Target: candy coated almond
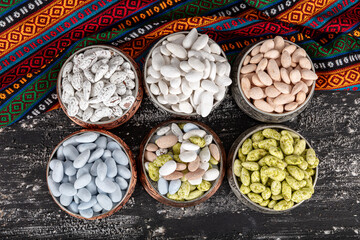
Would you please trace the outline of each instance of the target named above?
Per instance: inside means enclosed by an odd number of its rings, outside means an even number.
[[[205,170],[200,168],[197,169],[197,170],[193,172],[187,172],[189,173],[185,174],[185,178],[188,180],[193,180],[197,179],[201,177],[205,174]]]
[[[244,66],[249,64],[249,63],[251,59],[252,58],[248,55],[247,55],[244,60],[243,63]]]
[[[305,101],[306,97],[306,93],[302,91],[300,91],[296,96],[296,102],[300,105]]]
[[[278,66],[275,60],[274,59],[270,59],[267,66],[267,72],[273,80],[280,81],[281,77],[280,79],[280,71]]]
[[[288,51],[283,51],[283,53],[281,55],[281,63],[282,67],[286,68],[290,67],[291,63],[291,59],[290,55]]]
[[[147,161],[153,162],[156,158],[157,157],[155,153],[149,151],[145,151],[145,152],[144,156]]]
[[[264,87],[267,86],[263,84],[260,80],[257,74],[254,74],[252,77],[252,84],[258,87]]]
[[[209,145],[209,149],[212,157],[216,160],[219,161],[220,159],[220,153],[218,147],[214,144],[213,143]]]
[[[290,45],[286,46],[283,50],[283,52],[286,51],[291,55],[296,49],[297,47],[294,45]]]
[[[281,82],[274,82],[274,87],[282,93],[285,94],[289,94],[291,91],[291,86],[288,84]]]
[[[295,69],[291,71],[289,75],[291,82],[294,84],[298,83],[301,79],[301,74],[299,70]]]
[[[188,169],[190,172],[194,172],[195,171],[199,168],[200,164],[200,158],[198,155],[196,159],[195,160],[195,161],[189,163],[188,165]]]
[[[252,50],[250,55],[253,56],[257,55],[260,51],[260,47],[262,46],[258,46],[256,47]]]
[[[176,171],[166,176],[164,176],[162,177],[166,180],[174,180],[182,178],[184,175],[182,172]]]
[[[169,135],[165,136],[162,136],[155,141],[156,145],[160,148],[169,148],[173,146],[177,143],[178,139],[175,135]]]
[[[299,66],[302,68],[309,69],[310,71],[311,67],[311,63],[310,60],[306,57],[303,57],[299,59]]]
[[[264,71],[266,68],[268,64],[268,60],[267,58],[263,58],[258,64],[255,72],[257,72],[261,70]]]
[[[275,112],[278,113],[283,113],[284,109],[284,106],[282,105],[276,105],[274,109]]]
[[[187,165],[183,163],[177,163],[176,171],[182,171],[186,169]]]
[[[261,70],[259,71],[258,71],[257,75],[259,79],[264,85],[268,86],[272,85],[273,81],[271,77],[265,72]]]
[[[272,59],[276,59],[280,57],[280,52],[278,50],[274,49],[273,49],[269,51],[264,54],[264,57]]]
[[[289,77],[287,69],[283,68],[281,68],[280,71],[282,81],[286,83],[286,84],[290,84],[291,82],[290,78]]]
[[[316,73],[312,71],[307,69],[303,69],[301,72],[301,77],[306,80],[317,80],[318,78],[317,74]]]
[[[285,108],[286,111],[291,111],[295,110],[298,106],[298,103],[296,102],[293,102],[286,104],[284,108]]]
[[[265,88],[265,94],[269,97],[274,98],[278,96],[279,94],[280,96],[280,91],[273,86],[269,86]]]
[[[294,101],[295,100],[295,96],[290,94],[280,94],[279,96],[274,99],[274,104],[279,105],[281,105],[289,103]]]
[[[254,64],[249,64],[247,65],[242,67],[241,69],[241,73],[244,74],[250,73],[255,71],[256,67],[256,65]]]
[[[265,40],[262,44],[260,48],[260,52],[263,53],[265,53],[274,48],[275,45],[273,40],[271,39],[267,39],[269,40]]]
[[[280,36],[276,36],[274,39],[274,44],[275,44],[274,48],[280,52],[282,51],[285,46],[285,42],[283,38]]]
[[[263,90],[259,87],[254,87],[252,88],[251,88],[249,92],[249,96],[253,99],[261,99],[265,97]]]
[[[261,110],[265,112],[273,112],[273,110],[274,110],[272,106],[262,99],[258,100],[254,100],[254,103],[255,107],[256,107]]]
[[[250,61],[251,64],[256,64],[260,62],[264,56],[262,53],[260,53],[256,55],[251,58]]]
[[[158,150],[158,146],[157,145],[153,143],[149,143],[146,147],[146,150],[152,152],[156,152],[154,151]]]

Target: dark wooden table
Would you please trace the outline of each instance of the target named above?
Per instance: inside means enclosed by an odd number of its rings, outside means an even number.
[[[289,239],[308,238],[340,239],[359,238],[360,193],[360,94],[355,92],[321,92],[317,91],[309,107],[297,118],[284,124],[302,133],[314,147],[320,159],[319,172],[319,179],[312,198],[291,212],[280,215],[267,215],[250,210],[239,201],[231,190],[226,179],[216,194],[203,204],[185,209],[165,206],[151,198],[139,183],[130,200],[123,209],[106,219],[93,221],[78,220],[61,211],[51,198],[47,189],[45,177],[46,162],[52,150],[64,137],[81,128],[71,122],[61,110],[54,111],[29,121],[21,122],[0,130],[0,238],[22,238],[30,236],[36,238],[105,238],[148,239],[152,238],[189,239],[207,238],[216,239],[236,239],[243,238],[266,239]],[[228,95],[226,101],[208,117],[200,120],[207,124],[220,136],[227,151],[239,134],[248,128],[259,123],[246,116]],[[158,111],[146,98],[139,110],[131,120],[122,126],[111,131],[123,139],[131,148],[136,155],[139,151],[139,145],[144,136],[154,125],[170,118],[166,113]]]

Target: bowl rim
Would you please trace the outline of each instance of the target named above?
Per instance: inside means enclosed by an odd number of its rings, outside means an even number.
[[[249,54],[253,49],[267,40],[272,40],[275,38],[271,38],[269,39],[265,39],[258,42],[253,43],[253,45],[249,45],[249,49],[244,53],[238,65],[238,68],[236,73],[236,77],[235,81],[237,81],[237,86],[241,96],[250,107],[257,112],[264,115],[275,117],[282,117],[287,116],[299,111],[302,111],[306,106],[312,97],[315,91],[315,82],[317,81],[314,81],[311,87],[310,91],[305,100],[302,104],[295,109],[291,111],[283,113],[268,113],[261,110],[255,107],[255,105],[250,102],[248,98],[246,98],[241,86],[241,82],[240,73],[242,66],[246,56],[250,55]],[[310,57],[306,51],[305,51],[308,59],[310,60],[312,71],[316,73],[314,65]],[[301,47],[297,44],[288,40],[284,39],[285,42],[303,49],[302,47]]]
[[[233,166],[234,162],[237,158],[237,152],[239,148],[247,138],[251,137],[251,135],[259,131],[263,130],[267,128],[278,129],[290,131],[299,135],[301,139],[304,139],[308,147],[312,149],[312,147],[305,137],[298,132],[284,125],[280,124],[260,124],[248,129],[239,136],[234,142],[235,143],[239,141],[238,145],[234,145],[234,152],[232,158],[228,154],[229,169],[231,169],[231,176],[234,180],[236,188],[243,198],[250,204],[259,210],[266,211],[270,213],[283,213],[294,209],[301,205],[305,200],[293,205],[291,208],[284,210],[276,210],[266,207],[261,206],[258,204],[251,201],[247,196],[240,192],[240,188],[239,183],[235,174],[233,170]],[[315,169],[315,172],[313,182],[313,187],[315,188],[318,178],[318,165]]]
[[[138,73],[136,63],[130,56],[117,47],[103,44],[98,44],[94,45],[90,45],[77,50],[70,56],[66,60],[63,64],[58,74],[56,88],[57,93],[57,97],[61,107],[66,114],[69,118],[74,118],[82,123],[87,124],[98,126],[109,124],[115,122],[125,116],[131,109],[134,105],[139,94],[141,94],[139,90],[141,87],[141,77]],[[131,68],[135,75],[135,89],[131,90],[137,94],[134,95],[134,100],[127,110],[122,112],[124,113],[120,116],[109,120],[99,122],[84,121],[80,118],[76,116],[72,116],[68,116],[67,110],[61,98],[62,92],[62,79],[63,79],[62,75],[65,65],[73,59],[76,54],[82,53],[91,48],[104,48],[109,49],[116,52],[128,62],[130,63]]]
[[[141,176],[140,179],[146,191],[155,199],[160,202],[170,206],[177,207],[188,207],[197,205],[205,201],[215,194],[221,185],[225,175],[227,163],[226,162],[227,160],[224,148],[220,139],[214,131],[209,127],[203,123],[194,120],[180,119],[174,119],[172,120],[164,121],[152,128],[149,132],[144,138],[141,144],[140,148],[140,152],[138,158],[138,164],[140,168],[140,172]],[[213,137],[213,143],[215,143],[218,148],[220,152],[219,171],[220,173],[218,178],[213,183],[211,188],[198,198],[192,200],[186,201],[178,201],[170,199],[165,196],[160,194],[158,190],[153,183],[153,181],[149,177],[147,172],[145,168],[145,158],[144,158],[146,145],[147,145],[152,137],[156,134],[157,130],[173,123],[191,123],[197,125],[200,129],[205,130],[207,134],[211,134]]]
[[[114,134],[102,129],[82,129],[72,133],[59,142],[53,150],[47,162],[46,169],[46,183],[50,194],[52,198],[55,202],[63,211],[72,216],[80,219],[91,220],[101,219],[110,216],[122,208],[130,198],[134,191],[137,180],[137,176],[136,163],[135,159],[130,149],[126,143],[119,137]],[[120,145],[123,151],[127,156],[129,160],[129,169],[131,173],[131,177],[129,181],[128,188],[121,201],[110,210],[104,213],[94,216],[90,218],[86,218],[77,213],[71,212],[67,207],[63,206],[57,198],[60,198],[54,196],[51,191],[48,182],[48,178],[50,170],[50,163],[54,156],[56,156],[57,151],[62,144],[67,140],[74,136],[79,135],[88,132],[95,132],[100,134],[100,135],[108,137]]]
[[[145,61],[143,67],[143,79],[145,91],[147,94],[150,100],[158,107],[167,112],[172,114],[173,115],[178,117],[197,116],[202,116],[195,111],[192,113],[188,114],[174,111],[174,110],[166,108],[163,104],[160,103],[152,93],[150,90],[149,84],[146,82],[147,72],[147,66],[153,51],[157,47],[162,44],[162,42],[166,40],[168,37],[180,34],[185,34],[191,32],[189,31],[179,31],[162,37],[151,47],[145,59]],[[214,104],[213,105],[211,112],[217,108],[223,101],[226,97],[226,95],[229,89],[230,85],[225,87],[226,89],[224,97],[219,101]],[[231,65],[225,53],[218,43],[216,41],[209,37],[209,41],[211,41],[211,43],[216,43],[219,47],[221,51],[221,56],[225,58],[230,65],[231,68]],[[198,33],[198,35],[203,35],[202,33]],[[230,79],[231,77],[231,73],[229,77]]]

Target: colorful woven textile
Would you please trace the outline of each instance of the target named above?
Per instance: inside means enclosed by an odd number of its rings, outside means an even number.
[[[58,71],[65,59],[75,51],[85,46],[101,43],[111,44],[119,47],[132,56],[141,66],[150,46],[163,36],[174,32],[186,30],[196,27],[201,32],[206,33],[221,45],[231,62],[241,49],[253,42],[279,35],[302,46],[310,55],[314,62],[319,78],[316,84],[317,90],[358,90],[360,86],[360,0],[248,0],[244,1],[222,0],[203,0],[183,1],[179,0],[143,1],[132,0],[126,1],[104,0],[7,0],[0,3],[0,126],[6,126],[24,118],[30,118],[57,107],[55,88]]]

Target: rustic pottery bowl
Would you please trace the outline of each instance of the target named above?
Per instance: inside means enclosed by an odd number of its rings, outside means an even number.
[[[206,125],[202,123],[197,121],[185,120],[170,120],[162,123],[153,128],[145,137],[140,146],[140,151],[138,159],[139,170],[140,174],[140,180],[145,189],[153,198],[162,203],[170,206],[177,207],[188,207],[200,204],[210,198],[217,191],[221,184],[225,175],[226,159],[226,155],[222,143],[220,139],[213,130]],[[165,196],[161,195],[158,190],[156,183],[150,179],[145,168],[145,161],[144,156],[145,152],[145,148],[150,141],[152,137],[156,134],[157,130],[164,126],[171,124],[172,123],[192,123],[196,125],[201,129],[205,130],[209,134],[213,135],[213,141],[217,146],[219,148],[221,157],[220,156],[219,167],[220,175],[213,183],[211,188],[205,193],[200,197],[193,200],[185,201],[177,201],[170,199]]]
[[[129,181],[128,189],[120,202],[109,211],[104,213],[97,214],[90,218],[85,218],[79,214],[74,213],[65,207],[60,204],[59,197],[54,197],[48,185],[49,192],[56,204],[64,211],[68,214],[74,217],[81,219],[92,220],[101,219],[109,216],[113,214],[122,208],[130,198],[134,191],[137,179],[137,175],[136,164],[135,159],[130,149],[127,145],[122,139],[115,135],[107,131],[103,130],[90,130],[84,129],[73,133],[68,136],[59,143],[52,152],[48,161],[46,169],[46,179],[48,183],[48,179],[50,168],[50,162],[56,154],[57,150],[65,141],[71,137],[87,132],[96,132],[102,135],[110,138],[121,146],[123,151],[127,156],[129,160],[129,169],[131,172],[131,177]]]
[[[195,112],[189,114],[177,112],[167,107],[160,103],[152,93],[150,90],[150,86],[146,81],[147,73],[147,69],[149,66],[149,61],[155,48],[162,44],[167,38],[171,36],[175,36],[179,34],[186,34],[190,32],[188,31],[180,31],[182,32],[178,32],[165,36],[158,41],[150,50],[145,60],[144,68],[143,70],[143,74],[144,88],[146,93],[151,101],[156,107],[165,111],[171,114],[172,116],[177,117],[185,118],[200,115]],[[226,92],[224,98],[221,100],[216,102],[213,107],[211,111],[214,111],[221,103],[225,98],[226,94],[228,90],[228,87],[226,87]],[[225,52],[220,48],[221,50],[221,55],[225,58],[227,59]],[[215,41],[210,38],[209,37],[209,42],[213,43],[217,43]]]
[[[262,122],[275,123],[279,123],[284,122],[290,120],[300,114],[308,105],[310,101],[313,96],[315,88],[315,80],[312,86],[310,86],[309,92],[304,102],[298,107],[294,110],[289,112],[279,114],[277,113],[268,113],[261,110],[257,108],[246,98],[244,93],[240,85],[240,71],[246,56],[249,55],[252,50],[259,45],[260,45],[266,40],[264,40],[250,45],[243,49],[238,55],[234,62],[232,69],[232,79],[234,79],[232,86],[232,93],[235,101],[242,111],[252,118]],[[307,53],[307,57],[310,61],[312,66],[312,71],[315,72],[315,68],[311,59]],[[283,40],[287,43],[301,47],[296,44],[287,40]]]
[[[56,91],[57,91],[58,100],[62,109],[67,116],[74,122],[79,125],[85,128],[110,129],[115,128],[123,124],[129,120],[136,112],[140,106],[143,96],[143,90],[141,85],[141,81],[142,75],[138,66],[136,62],[127,54],[121,50],[113,46],[107,45],[92,45],[80,49],[70,56],[63,64],[58,75]],[[93,122],[89,121],[85,121],[75,116],[76,117],[69,116],[69,115],[65,106],[61,99],[62,89],[62,74],[65,66],[68,62],[72,60],[74,56],[87,50],[98,47],[110,50],[118,54],[131,64],[131,69],[135,74],[135,88],[133,91],[137,94],[134,96],[135,100],[131,106],[125,111],[124,111],[123,115],[106,121]]]
[[[265,207],[260,206],[260,205],[253,202],[245,195],[240,192],[240,185],[233,171],[233,166],[234,162],[237,158],[237,152],[239,148],[247,138],[251,137],[251,135],[259,131],[269,128],[277,129],[282,130],[287,130],[295,133],[299,135],[301,139],[305,140],[308,148],[312,148],[309,142],[300,134],[292,129],[287,127],[283,125],[271,124],[262,124],[264,125],[259,125],[251,128],[242,133],[235,141],[231,147],[228,157],[227,176],[230,186],[232,190],[235,194],[238,199],[245,205],[251,209],[262,213],[273,214],[279,214],[284,213],[296,208],[301,205],[304,201],[296,204],[292,207],[286,210],[279,211]],[[315,187],[318,177],[318,167],[315,168],[315,173],[313,177],[313,186]]]

